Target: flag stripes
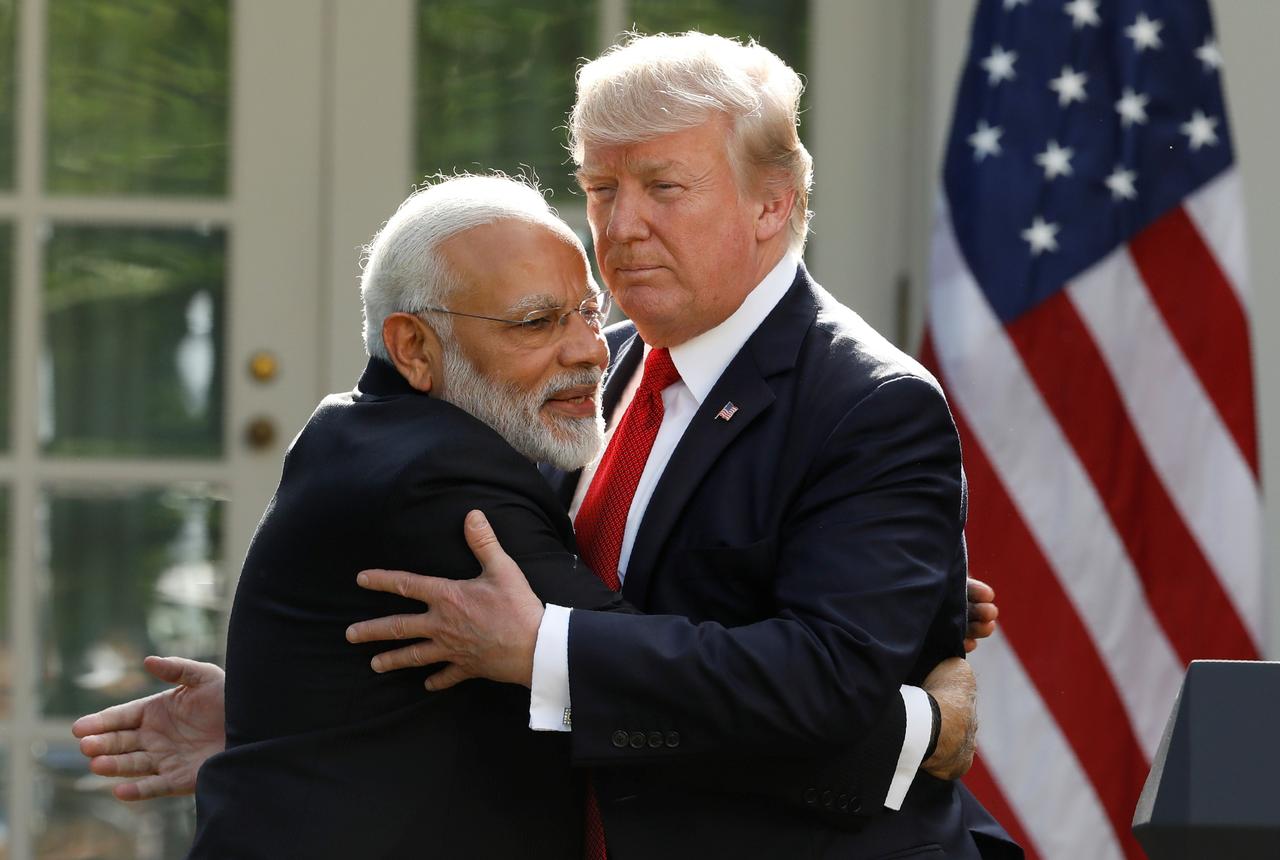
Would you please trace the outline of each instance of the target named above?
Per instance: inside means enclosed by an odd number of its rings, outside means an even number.
[[[1242,187],[1239,172],[1233,169],[1225,171],[1183,202],[1184,206],[1227,277],[1241,305],[1247,308],[1249,303],[1249,281],[1247,275],[1247,256]]]
[[[1261,642],[1264,605],[1261,576],[1261,507],[1257,483],[1213,405],[1169,333],[1160,314],[1140,280],[1129,254],[1121,248],[1077,279],[1068,289],[1073,305],[1092,334],[1144,447],[1184,522],[1204,552],[1256,645]],[[1197,440],[1194,456],[1188,456],[1188,439]],[[1189,199],[1189,210],[1203,195],[1198,194]]]
[[[934,288],[925,361],[936,370],[957,414],[973,496],[968,530],[974,574],[996,580],[1002,605],[1003,660],[986,660],[986,642],[975,656],[983,703],[1015,695],[1035,717],[1013,721],[984,713],[980,744],[991,784],[1012,804],[1041,857],[1141,856],[1128,830],[1134,804],[1178,687],[1185,658],[1215,656],[1256,657],[1261,604],[1256,564],[1258,494],[1248,464],[1168,329],[1127,252],[1121,249],[1044,307],[1056,354],[1045,358],[1042,345],[1022,342],[1017,323],[1001,327],[968,273],[953,240],[944,207],[934,241]],[[1029,733],[1071,760],[1070,774],[1056,773],[1090,795],[1107,824],[1111,842],[1082,849],[1081,811],[1072,814],[1071,836],[1061,836],[1061,802],[1045,794],[1045,786],[1004,750],[1019,733]],[[1195,533],[1222,532],[1215,554],[1235,552],[1235,570],[1211,564]],[[1090,411],[1081,414],[1051,389],[1062,384],[1084,392]],[[1011,660],[1026,683],[992,691],[993,679]],[[1132,360],[1131,351],[1149,355],[1151,342],[1164,344],[1149,367]],[[1222,476],[1230,478],[1237,505],[1223,505]],[[1183,581],[1187,558],[1197,558],[1196,584]],[[1187,430],[1203,440],[1195,457],[1187,456]],[[1118,505],[1111,484],[1124,478],[1140,486],[1121,487]],[[1054,741],[1046,743],[1039,718],[1052,722]],[[1223,624],[1204,624],[1209,605]],[[1179,575],[1160,578],[1162,564]],[[1144,561],[1149,573],[1145,582],[1137,570]],[[988,802],[979,778],[974,789]]]
[[[1133,730],[1109,673],[1089,633],[1025,526],[989,463],[981,445],[970,443],[963,449],[969,481],[986,490],[982,505],[973,505],[966,530],[975,576],[984,577],[986,563],[996,570],[1014,570],[1020,574],[1001,581],[999,596],[1003,620],[1001,626],[1012,647],[1014,643],[1052,642],[1052,648],[1028,648],[1017,654],[1040,700],[1058,726],[1085,774],[1119,838],[1127,836],[1133,801],[1140,790],[1148,768],[1147,755]],[[963,439],[974,439],[962,414],[957,413],[957,424]],[[1099,737],[1096,725],[1108,725],[1114,729]]]
[[[1258,456],[1248,324],[1243,309],[1212,254],[1182,207],[1177,207],[1131,239],[1130,248],[1135,264],[1170,329],[1236,441],[1253,474],[1258,475]]]
[[[1091,337],[1064,290],[1059,292],[1006,328],[1038,388],[1090,478],[1126,550],[1154,612],[1183,663],[1205,656],[1239,659],[1257,658],[1254,645],[1210,566],[1173,505],[1129,421],[1124,405]],[[1205,616],[1220,619],[1213,626],[1199,623]]]
[[[985,808],[997,819],[1013,839],[1023,846],[1026,854],[1026,860],[1040,860],[1033,843],[1014,809],[1005,798],[1002,791],[992,778],[980,754],[974,756],[973,765],[964,779],[965,784],[974,792],[982,797]]]
[[[980,755],[1003,797],[1014,807],[1028,840],[1026,845],[1045,860],[1112,860],[1141,854],[1127,854],[1095,792],[1052,717],[1030,683],[1025,670],[1002,633],[998,633],[974,652],[973,659],[979,678]],[[980,784],[973,784],[984,804],[988,798],[980,792]]]

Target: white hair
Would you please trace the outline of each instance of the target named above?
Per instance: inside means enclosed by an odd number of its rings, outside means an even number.
[[[796,196],[790,223],[790,250],[802,251],[809,228],[808,196],[812,183],[812,159],[798,136],[799,102],[804,86],[798,74],[775,54],[753,40],[745,44],[725,37],[692,31],[677,35],[631,35],[579,69],[576,101],[569,120],[569,148],[576,165],[582,166],[586,143],[613,145],[645,141],[700,125],[719,113],[733,124],[728,153],[737,173],[739,188],[772,192],[795,190]]]
[[[381,334],[385,319],[395,312],[420,313],[428,307],[443,305],[454,293],[465,286],[439,250],[442,242],[469,229],[503,220],[516,220],[542,225],[571,243],[586,258],[579,238],[557,217],[532,179],[514,178],[496,172],[488,175],[462,174],[437,178],[414,190],[362,251],[361,295],[363,300],[365,349],[368,355],[390,360]],[[446,314],[432,319],[432,327],[443,340],[448,340],[453,330]]]

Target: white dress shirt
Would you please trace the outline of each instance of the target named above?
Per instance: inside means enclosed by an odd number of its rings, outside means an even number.
[[[663,419],[639,481],[626,522],[618,565],[619,580],[625,582],[626,570],[640,524],[656,486],[686,428],[726,368],[792,285],[800,260],[788,253],[763,279],[729,318],[712,329],[668,350],[681,378],[662,392],[664,411]],[[567,732],[572,728],[567,643],[571,609],[548,603],[539,631],[535,649],[530,706],[530,729]],[[906,709],[906,736],[885,804],[887,808],[898,810],[922,761],[932,730],[932,710],[922,689],[904,686],[901,691]],[[606,433],[606,445],[639,386],[649,348],[645,344],[641,364],[623,392]],[[568,515],[575,518],[598,465],[598,460],[584,468]]]

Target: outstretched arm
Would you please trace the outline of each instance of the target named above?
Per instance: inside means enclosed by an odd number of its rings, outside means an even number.
[[[131,801],[194,793],[197,772],[206,759],[225,748],[223,670],[216,665],[180,658],[150,656],[144,662],[145,669],[157,679],[175,685],[172,689],[81,717],[73,726],[73,734],[80,739],[80,752],[91,758],[90,769],[101,776],[138,778],[115,786],[113,792],[119,800]]]

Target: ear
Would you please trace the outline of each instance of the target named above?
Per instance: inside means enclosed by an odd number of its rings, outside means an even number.
[[[385,318],[382,329],[383,341],[392,362],[403,378],[416,390],[426,393],[442,383],[441,371],[443,348],[436,333],[420,318],[410,313],[396,312]]]
[[[796,194],[795,189],[773,190],[766,188],[764,198],[757,203],[756,235],[758,242],[766,242],[776,237],[787,228],[795,204]]]

